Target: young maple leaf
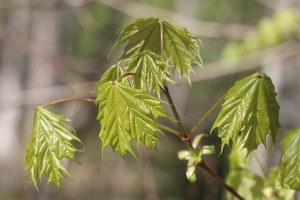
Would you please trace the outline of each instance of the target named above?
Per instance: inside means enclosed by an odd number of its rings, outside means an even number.
[[[222,106],[222,109],[217,118],[211,130],[211,131],[218,127],[218,137],[220,137],[222,141],[222,149],[232,141],[234,146],[240,146],[236,144],[236,138],[240,135],[241,137],[240,144],[247,149],[247,154],[258,147],[258,145],[262,143],[266,146],[266,138],[267,134],[270,134],[273,143],[271,144],[273,145],[277,137],[280,126],[279,119],[279,106],[276,100],[276,93],[271,80],[267,75],[263,74],[254,73],[236,82],[234,86],[229,91],[225,98],[225,102]]]
[[[106,146],[110,145],[114,151],[118,153],[123,157],[129,152],[137,159],[136,155],[132,148],[131,142],[134,141],[137,145],[138,148],[141,142],[147,147],[156,148],[158,137],[155,133],[163,133],[158,127],[155,121],[158,117],[170,118],[162,105],[162,101],[159,99],[146,93],[143,90],[130,87],[122,82],[114,82],[110,81],[98,86],[96,103],[99,105],[99,111],[97,119],[100,121],[101,129],[99,136],[103,145],[102,152]]]
[[[61,115],[56,114],[45,109],[41,107],[36,107],[36,111],[34,117],[34,121],[32,135],[26,149],[26,169],[29,173],[31,181],[32,181],[38,191],[37,182],[38,179],[39,181],[44,173],[47,177],[49,182],[53,182],[59,189],[61,185],[61,179],[69,174],[62,161],[62,158],[68,158],[78,162],[74,154],[81,151],[72,145],[72,140],[77,141],[81,143],[80,139],[73,134],[69,129],[73,129],[70,125],[69,121],[65,117]],[[66,128],[67,125],[70,128]]]
[[[296,129],[294,129],[289,131],[285,133],[281,142],[282,149],[282,153],[279,166],[279,174],[278,178],[280,183],[283,188],[298,190],[300,190],[300,128]]]
[[[125,44],[124,51],[122,58],[128,58],[133,55],[137,53],[143,52],[145,50],[149,50],[157,54],[162,56],[166,61],[169,61],[173,69],[174,70],[178,70],[181,76],[186,76],[190,82],[190,77],[189,75],[192,70],[192,62],[200,66],[201,66],[200,49],[199,44],[199,40],[184,28],[171,23],[169,21],[156,18],[142,18],[135,20],[129,24],[122,28],[121,32],[115,46],[121,44]]]
[[[149,92],[154,91],[159,97],[160,93],[160,89],[163,88],[166,81],[174,83],[168,70],[168,66],[166,62],[158,55],[148,50],[132,55],[130,58],[126,59],[126,72],[131,72],[135,74],[133,80],[133,87],[146,91],[148,88]]]

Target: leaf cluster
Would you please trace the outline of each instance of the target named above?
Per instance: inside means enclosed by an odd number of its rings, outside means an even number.
[[[242,148],[242,145],[232,149],[229,155],[229,173],[225,181],[232,186],[241,194],[245,197],[250,200],[266,200],[270,199],[287,200],[292,199],[296,191],[282,188],[279,184],[278,175],[278,168],[274,167],[268,170],[268,174],[263,177],[260,176],[255,173],[248,167],[249,157],[247,157],[247,150]],[[235,199],[231,194],[227,192],[226,195],[227,199]],[[239,136],[236,140],[242,140]]]
[[[189,74],[192,69],[191,63],[201,64],[200,61],[199,41],[185,29],[167,21],[156,18],[136,19],[121,30],[120,35],[115,45],[117,45],[125,43],[124,53],[117,64],[114,65],[107,70],[99,81],[97,88],[97,97],[95,101],[99,111],[97,119],[100,121],[101,129],[99,136],[102,143],[102,151],[107,146],[111,146],[113,150],[123,157],[129,152],[136,158],[136,154],[132,146],[133,141],[138,148],[142,142],[146,147],[156,149],[158,137],[157,133],[163,134],[156,121],[159,117],[174,120],[166,111],[163,104],[167,104],[160,99],[160,90],[165,88],[167,83],[175,83],[169,69],[178,70],[181,76],[186,76],[189,80]],[[61,180],[68,173],[62,162],[63,157],[75,160],[75,152],[81,151],[72,145],[72,140],[80,141],[67,127],[71,127],[69,123],[64,116],[56,114],[41,107],[36,107],[33,130],[31,138],[27,146],[26,161],[26,168],[29,173],[31,180],[37,188],[37,181],[44,173],[47,177],[49,182],[53,182],[59,188]],[[153,93],[157,94],[156,98]],[[53,104],[45,104],[48,106]]]
[[[156,149],[159,136],[164,134],[161,128],[172,132],[187,144],[188,149],[178,152],[179,159],[187,161],[186,176],[191,183],[197,180],[195,171],[196,167],[204,163],[202,155],[210,155],[214,153],[214,146],[206,145],[199,145],[200,141],[209,135],[199,134],[195,136],[193,142],[189,141],[191,136],[223,99],[224,101],[221,110],[211,129],[211,134],[215,128],[219,130],[217,136],[221,139],[221,153],[226,145],[233,147],[229,156],[230,172],[225,180],[248,199],[290,199],[294,194],[294,190],[300,190],[300,136],[300,130],[296,129],[286,132],[281,143],[283,151],[279,167],[269,171],[265,179],[258,176],[248,168],[248,160],[252,152],[261,144],[267,148],[272,149],[277,139],[280,126],[279,119],[279,106],[276,100],[276,92],[271,79],[264,73],[252,73],[237,81],[227,92],[199,121],[189,133],[184,130],[174,104],[168,92],[168,83],[175,84],[174,77],[174,71],[178,71],[180,77],[185,76],[190,83],[190,74],[193,64],[201,66],[199,40],[185,29],[169,22],[169,21],[156,18],[144,18],[135,20],[121,29],[116,45],[123,45],[124,51],[119,61],[108,69],[102,76],[97,85],[97,97],[95,101],[98,108],[98,114],[97,118],[101,127],[99,137],[102,142],[102,153],[107,146],[111,146],[112,150],[124,158],[128,153],[137,159],[136,151],[142,144],[149,148]],[[76,141],[81,143],[70,123],[64,116],[48,111],[45,107],[54,104],[47,104],[43,106],[36,106],[32,134],[26,150],[26,168],[33,183],[38,190],[37,182],[44,175],[48,178],[48,182],[52,182],[60,188],[62,178],[69,174],[63,163],[63,158],[67,158],[78,162],[76,158],[76,152],[82,151],[72,143]],[[181,132],[161,125],[156,121],[163,118],[176,122]],[[160,95],[163,90],[170,104],[163,101]],[[165,106],[170,106],[173,112],[174,118],[166,111]],[[267,147],[266,138],[269,134],[272,143]],[[231,195],[227,194],[228,199],[233,199]]]
[[[156,18],[146,18],[142,19],[137,19],[123,28],[115,45],[125,44],[124,51],[118,64],[113,66],[104,74],[99,82],[97,89],[97,98],[96,102],[99,106],[99,112],[98,119],[101,125],[101,130],[99,136],[103,145],[103,149],[108,145],[112,146],[113,150],[118,153],[123,157],[129,152],[136,158],[136,155],[130,142],[134,141],[139,149],[140,142],[147,147],[156,148],[158,137],[155,133],[163,133],[155,122],[159,118],[165,118],[172,119],[162,105],[164,102],[160,100],[160,91],[165,88],[167,83],[174,83],[172,75],[169,71],[170,66],[173,70],[178,70],[181,76],[186,76],[189,80],[189,73],[192,69],[191,64],[194,63],[200,65],[198,40],[185,29],[167,21]],[[152,95],[153,91],[158,97]]]
[[[154,53],[161,55],[164,60],[169,62],[173,70],[178,70],[181,76],[185,76],[189,79],[189,74],[192,70],[192,63],[199,65],[201,65],[200,51],[198,39],[186,30],[186,29],[171,23],[166,20],[155,18],[143,18],[141,19],[137,19],[132,22],[124,27],[123,28],[117,41],[116,44],[125,44],[124,51],[122,58],[128,58],[133,55],[137,53],[142,52],[145,50],[149,50]]]

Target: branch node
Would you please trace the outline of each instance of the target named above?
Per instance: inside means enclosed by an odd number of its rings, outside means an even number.
[[[190,139],[190,135],[184,134],[183,133],[180,137],[183,142],[188,142]]]

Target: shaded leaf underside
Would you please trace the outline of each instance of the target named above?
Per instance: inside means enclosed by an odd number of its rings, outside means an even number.
[[[289,131],[285,133],[281,142],[282,149],[282,153],[279,166],[279,181],[282,187],[289,189],[300,190],[300,129],[295,129]]]

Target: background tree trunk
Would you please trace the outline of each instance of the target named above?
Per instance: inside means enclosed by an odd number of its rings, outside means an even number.
[[[29,66],[27,75],[25,78],[26,89],[39,89],[43,95],[43,88],[54,86],[56,85],[56,81],[60,81],[57,75],[58,71],[58,66],[54,56],[59,55],[60,43],[60,32],[63,28],[61,13],[59,6],[60,0],[52,0],[50,1],[41,1],[37,4],[40,9],[32,11],[31,31],[30,44],[32,48],[31,55],[27,55],[30,57],[28,64]],[[47,187],[45,184],[41,184],[40,193],[38,197],[40,200],[59,199],[59,195],[56,189],[52,190],[51,187]],[[31,105],[28,109],[24,109],[23,120],[24,130],[32,130],[28,125],[32,124],[34,109]],[[25,141],[28,143],[31,131],[26,132]],[[25,96],[25,99],[33,98],[29,96]],[[26,145],[24,142],[22,146]],[[52,99],[46,100],[51,101]]]
[[[30,30],[29,31],[30,23],[30,10],[26,9],[24,10],[19,10],[12,12],[0,12],[0,33],[2,41],[1,45],[0,84],[0,154],[0,198],[8,196],[8,194],[13,193],[19,190],[23,187],[24,179],[24,174],[21,172],[24,170],[23,159],[20,160],[20,151],[23,156],[24,154],[24,148],[20,144],[20,137],[22,133],[20,123],[23,119],[21,118],[22,114],[22,110],[17,105],[19,100],[23,98],[21,92],[24,86],[24,75],[27,69],[26,64],[27,58],[15,45],[16,37],[21,34],[23,38],[28,39]],[[30,0],[23,0],[22,4],[27,7],[30,3]],[[18,0],[13,0],[8,3],[18,3]],[[13,106],[7,106],[9,104]]]

